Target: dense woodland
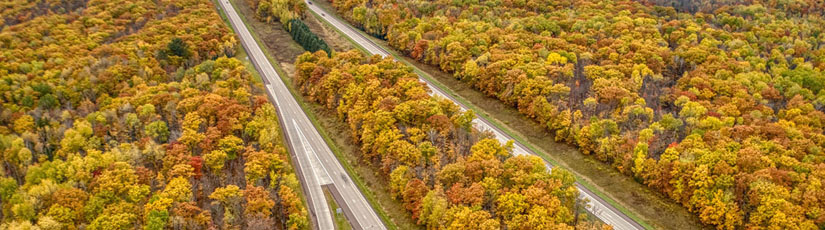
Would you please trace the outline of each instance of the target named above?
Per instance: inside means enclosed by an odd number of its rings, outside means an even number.
[[[696,214],[702,222],[723,229],[825,229],[825,89],[825,21],[822,1],[656,1],[564,0],[491,1],[335,0],[331,3],[345,18],[368,33],[387,40],[389,44],[415,60],[436,66],[484,93],[514,107],[554,133],[556,140],[569,143],[677,202]]]
[[[542,159],[535,156],[515,156],[511,154],[512,142],[503,146],[488,133],[480,133],[470,125],[475,115],[471,112],[461,112],[457,106],[447,99],[432,97],[428,94],[428,89],[405,64],[378,56],[366,57],[356,50],[334,54],[330,59],[323,51],[301,54],[296,62],[296,85],[307,98],[322,105],[348,125],[353,142],[359,146],[361,159],[375,165],[378,171],[387,177],[391,194],[402,203],[416,221],[430,229],[575,229],[609,229],[609,226],[591,223],[576,212],[581,206],[573,174],[562,169],[548,171]]]
[[[800,16],[804,15],[821,16],[825,13],[821,10],[825,7],[825,2],[813,0],[770,0],[766,1],[752,0],[647,0],[641,2],[657,4],[661,6],[669,6],[683,12],[689,12],[693,13],[697,12],[712,13],[721,8],[725,8],[740,5],[750,5],[759,4],[771,9],[787,14]],[[728,9],[723,9],[723,11]]]
[[[209,0],[110,0],[68,1],[11,1],[1,4],[4,22],[0,36],[0,170],[0,229],[274,229],[307,229],[310,221],[299,193],[301,188],[292,170],[282,141],[275,110],[242,62],[232,57],[237,48],[235,36],[222,20]]]

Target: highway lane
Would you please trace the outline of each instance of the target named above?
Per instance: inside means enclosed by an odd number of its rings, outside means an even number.
[[[612,225],[614,229],[623,230],[630,230],[643,229],[645,228],[579,183],[575,184],[580,191],[580,199],[590,201],[587,210],[606,223]],[[307,0],[308,8],[335,27],[372,54],[377,54],[384,57],[391,56],[389,52],[379,45],[374,43],[342,20],[334,16]],[[478,116],[473,122],[476,129],[491,131],[494,135],[501,143],[505,143],[511,140],[515,141],[513,153],[519,155],[525,154],[538,155],[485,119]],[[441,89],[432,84],[424,78],[419,76],[419,79],[427,84],[433,94],[449,99],[460,106],[462,110],[468,110],[469,108]],[[552,168],[552,165],[545,161],[548,168]]]
[[[349,220],[354,229],[382,230],[386,228],[378,216],[356,186],[313,125],[303,110],[290,92],[260,48],[231,4],[226,0],[218,0],[255,67],[261,75],[271,100],[276,106],[282,127],[290,149],[298,164],[298,171],[303,184],[314,226],[318,229],[323,230],[334,229],[334,222],[321,186],[333,186],[340,195],[341,199],[338,203],[351,218]]]

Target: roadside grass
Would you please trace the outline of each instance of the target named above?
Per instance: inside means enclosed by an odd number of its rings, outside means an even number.
[[[418,62],[398,53],[395,49],[387,48],[386,42],[368,35],[359,29],[354,30],[376,44],[383,46],[392,56],[413,68],[415,72],[471,109],[479,116],[489,121],[495,126],[509,135],[545,160],[556,166],[567,169],[574,173],[579,183],[647,229],[698,229],[707,228],[698,219],[684,208],[617,171],[612,167],[583,154],[577,149],[566,144],[553,141],[553,135],[536,122],[520,114],[517,110],[479,92],[460,81],[432,66]],[[325,0],[319,0],[314,3],[329,13],[336,12]],[[339,32],[363,52],[368,53],[366,50],[336,28]],[[328,15],[346,22],[335,14]],[[325,20],[319,20],[331,27]],[[617,200],[628,201],[619,203]]]
[[[323,191],[326,200],[330,208],[331,214],[334,218],[336,230],[349,230],[353,229],[349,222],[346,218],[343,212],[339,212],[339,207],[329,190],[325,188]]]
[[[264,44],[256,31],[249,22],[246,15],[240,17],[258,44],[262,49],[264,54],[271,63],[278,63],[273,65],[274,68],[286,85],[292,95],[303,109],[339,161],[353,180],[362,193],[388,229],[424,229],[415,223],[399,201],[394,200],[388,190],[388,183],[378,175],[376,170],[365,164],[360,164],[357,154],[360,150],[351,141],[345,126],[333,114],[329,114],[326,109],[314,103],[307,102],[294,86],[292,79],[282,67],[280,62],[271,53],[269,47]],[[230,0],[234,7],[240,11],[237,0]],[[291,43],[299,47],[293,40]]]

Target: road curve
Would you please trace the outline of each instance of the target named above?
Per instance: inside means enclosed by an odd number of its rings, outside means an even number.
[[[298,163],[298,170],[305,192],[314,226],[321,230],[330,230],[335,228],[331,212],[328,206],[321,186],[333,186],[340,198],[337,202],[342,208],[354,229],[382,230],[386,228],[376,213],[358,189],[311,122],[262,51],[242,20],[228,0],[218,0],[253,64],[260,74],[265,85],[271,101],[277,109],[280,122],[285,134],[291,154]]]
[[[618,230],[640,230],[645,228],[634,220],[618,210],[607,202],[584,186],[577,182],[576,185],[580,192],[580,199],[590,201],[587,210],[594,215],[606,223]],[[370,53],[380,55],[384,57],[392,56],[386,49],[370,40],[346,23],[307,0],[308,8],[317,14],[324,20],[328,22]],[[527,154],[538,155],[527,147],[504,132],[482,117],[478,117],[472,121],[474,125],[477,129],[491,131],[498,140],[503,144],[513,139],[514,145],[513,153],[517,155]],[[459,105],[462,110],[468,110],[469,107],[460,102],[440,88],[435,86],[425,78],[419,76],[420,80],[426,83],[431,90],[431,94],[435,94],[448,99]],[[545,161],[545,165],[550,169],[552,165]]]

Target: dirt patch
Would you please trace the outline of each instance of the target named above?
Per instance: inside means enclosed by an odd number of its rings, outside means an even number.
[[[268,23],[258,20],[255,16],[255,10],[250,7],[248,2],[244,0],[233,0],[234,4],[242,17],[245,17],[247,25],[253,27],[255,32],[262,41],[278,63],[294,63],[295,58],[306,51],[301,46],[294,42],[289,34],[281,24],[277,22]]]
[[[290,78],[294,78],[295,74],[295,65],[292,63],[285,62],[281,62],[280,65],[283,71],[284,70]]]
[[[289,63],[290,67],[298,56],[306,52],[300,45],[293,41],[287,30],[277,21],[270,22],[266,22],[259,20],[255,17],[255,10],[251,8],[248,2],[243,0],[233,0],[237,9],[242,16],[245,17],[247,24],[253,28],[266,47],[281,66],[284,67],[286,72],[291,74],[295,68],[288,70],[284,63]],[[312,32],[324,39],[331,48],[336,51],[344,51],[356,48],[345,38],[344,38],[332,28],[321,22],[313,15],[308,11],[303,20]]]
[[[309,12],[307,12],[304,20],[305,24],[309,27],[311,31],[325,40],[329,47],[336,51],[346,51],[355,48],[347,39],[343,37],[333,28],[326,24],[322,22],[316,17]]]

